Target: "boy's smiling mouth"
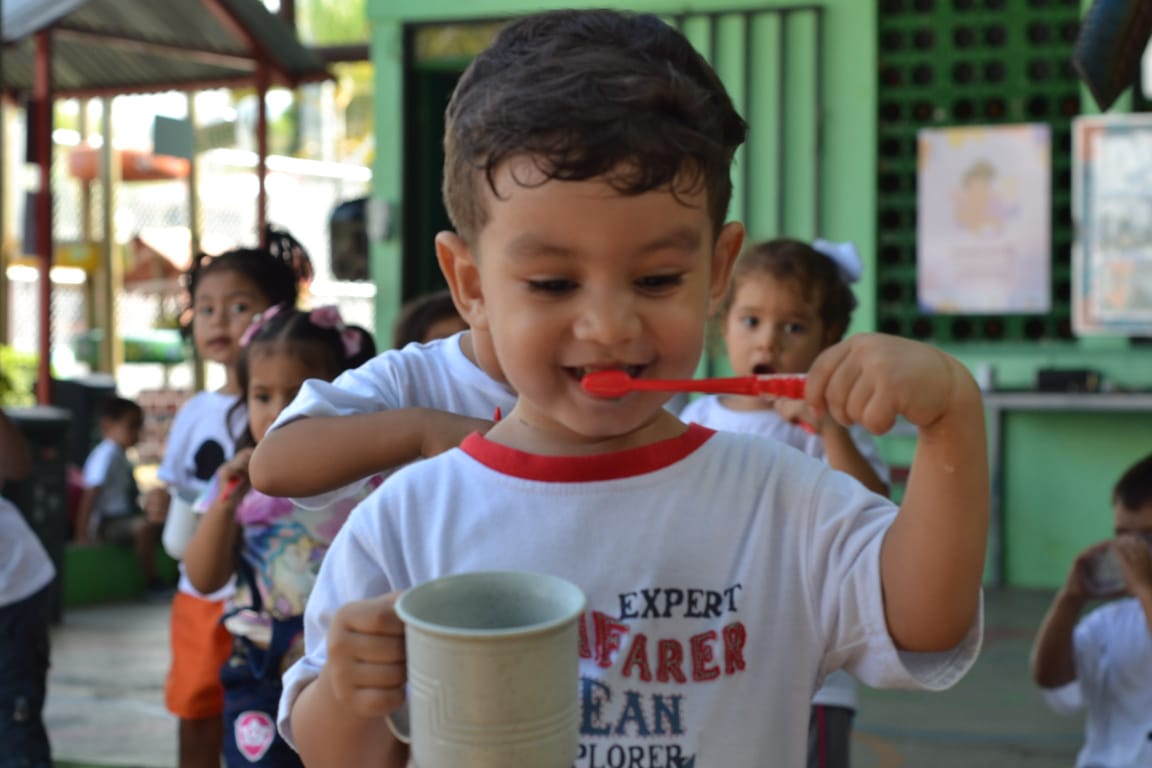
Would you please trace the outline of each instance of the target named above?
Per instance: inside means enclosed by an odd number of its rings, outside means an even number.
[[[591,365],[567,368],[568,374],[578,382],[580,382],[590,373],[606,370],[618,370],[623,371],[628,374],[630,378],[638,378],[642,372],[646,369],[647,365],[628,365],[622,364],[611,364]]]

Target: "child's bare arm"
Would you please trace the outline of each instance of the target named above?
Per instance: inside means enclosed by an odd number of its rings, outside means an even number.
[[[225,586],[236,571],[235,552],[241,528],[235,520],[236,510],[248,487],[246,468],[251,453],[249,449],[239,453],[218,470],[219,487],[224,490],[212,503],[203,515],[186,547],[183,560],[186,573],[193,586],[202,593],[209,594]]]
[[[814,411],[805,401],[785,398],[778,398],[773,401],[773,408],[780,417],[792,423],[803,423],[820,435],[828,465],[853,476],[868,489],[886,497],[890,491],[887,483],[881,479],[867,459],[861,454],[849,430],[828,416],[818,417]]]
[[[102,486],[92,486],[84,488],[77,506],[77,511],[74,523],[73,539],[76,544],[83,545],[89,543],[88,529],[92,511]]]
[[[1084,584],[1083,577],[1092,560],[1106,544],[1098,544],[1081,551],[1070,568],[1064,584],[1054,598],[1041,624],[1033,644],[1031,659],[1031,673],[1036,684],[1044,688],[1056,688],[1074,681],[1077,677],[1074,658],[1073,639],[1074,630],[1089,596]]]
[[[887,496],[889,492],[888,484],[882,480],[868,460],[861,454],[849,430],[828,418],[821,429],[826,461],[829,466],[853,476],[868,489],[880,495]]]
[[[402,705],[405,699],[406,663],[403,625],[393,609],[398,594],[394,592],[375,599],[347,603],[334,614],[327,636],[328,657],[318,677],[300,692],[291,710],[290,721],[296,748],[307,765],[317,768],[333,767],[400,768],[406,764],[408,748],[393,736],[386,722],[388,715]]]
[[[253,485],[260,491],[274,496],[305,497],[327,492],[423,457],[435,455],[457,445],[471,432],[487,430],[491,422],[426,408],[404,408],[346,416],[301,418],[270,431],[257,447],[250,468]],[[322,451],[325,461],[316,461]]]
[[[883,334],[858,334],[824,351],[809,372],[806,401],[820,412],[828,412],[842,424],[859,423],[875,435],[888,431],[900,414],[919,429],[919,438],[902,507],[886,536],[881,554],[881,573],[888,630],[899,648],[912,651],[942,651],[953,647],[965,636],[978,610],[989,518],[989,473],[983,406],[980,391],[968,371],[955,359],[929,345]]]

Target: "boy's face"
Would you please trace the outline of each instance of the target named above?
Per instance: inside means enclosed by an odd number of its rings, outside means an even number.
[[[138,444],[143,423],[142,413],[130,412],[115,420],[105,419],[104,424],[104,436],[126,449]]]
[[[749,273],[739,278],[732,303],[724,318],[723,334],[733,371],[739,375],[791,373],[806,373],[820,351],[830,343],[817,307],[803,292],[797,280],[780,278],[765,271]]]
[[[437,248],[453,250],[454,274],[448,278],[472,328],[489,331],[503,372],[521,399],[493,434],[522,449],[563,453],[601,452],[641,445],[679,433],[683,426],[662,409],[667,393],[633,393],[619,400],[605,400],[585,393],[579,381],[587,371],[615,367],[644,378],[691,378],[700,358],[708,312],[724,293],[731,265],[744,237],[741,225],[728,223],[715,239],[703,191],[655,192],[623,197],[602,179],[577,182],[545,180],[528,158],[507,161],[495,174],[496,195],[488,191],[488,220],[471,247],[449,234],[438,237]]]

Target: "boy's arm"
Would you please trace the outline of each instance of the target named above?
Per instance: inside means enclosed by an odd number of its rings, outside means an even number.
[[[403,624],[395,613],[394,604],[399,593],[393,592],[378,598],[347,603],[334,614],[327,636],[328,655],[319,675],[301,691],[291,708],[290,718],[293,741],[305,764],[313,768],[403,768],[407,761],[408,747],[393,737],[386,716],[404,703],[406,677]]]
[[[73,532],[74,542],[81,545],[89,543],[88,529],[91,516],[96,500],[103,486],[85,486],[78,503]]]
[[[257,446],[249,469],[253,486],[268,495],[299,498],[327,492],[423,457],[435,455],[457,445],[470,433],[487,429],[492,422],[425,408],[402,408],[354,415],[301,418],[271,430]],[[316,461],[321,452],[326,460]]]
[[[887,496],[890,490],[888,484],[880,478],[871,464],[861,453],[848,429],[830,419],[826,419],[821,431],[821,435],[824,446],[826,460],[829,466],[853,476],[868,489],[880,495]]]
[[[952,648],[965,637],[978,613],[989,517],[989,472],[983,407],[980,391],[970,374],[957,360],[929,345],[883,334],[859,334],[824,351],[813,365],[808,378],[806,401],[820,412],[828,412],[842,424],[860,423],[874,435],[888,431],[899,414],[919,428],[919,438],[902,507],[887,533],[879,557],[887,627],[898,649],[934,653]]]
[[[23,436],[6,414],[0,408],[0,483],[8,479],[17,480],[26,477],[31,470],[31,458],[27,444]]]
[[[1070,594],[1062,589],[1055,597],[1044,618],[1035,638],[1031,658],[1031,672],[1035,683],[1042,688],[1057,688],[1072,682],[1078,678],[1075,667],[1073,640],[1074,630],[1083,609],[1084,601],[1082,597]]]
[[[1064,584],[1054,597],[1037,633],[1032,650],[1031,663],[1032,676],[1037,685],[1043,688],[1057,688],[1072,682],[1078,678],[1075,666],[1073,636],[1085,604],[1089,597],[1083,578],[1090,567],[1093,559],[1108,543],[1100,543],[1087,548],[1077,555],[1070,568]]]

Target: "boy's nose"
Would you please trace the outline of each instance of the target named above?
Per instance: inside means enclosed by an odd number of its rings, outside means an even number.
[[[574,332],[577,338],[604,344],[614,344],[634,338],[641,330],[641,321],[630,298],[605,296],[588,301],[582,310],[576,322]]]

